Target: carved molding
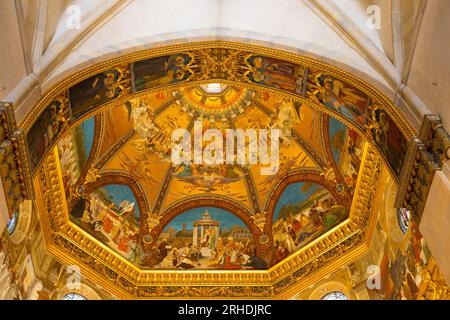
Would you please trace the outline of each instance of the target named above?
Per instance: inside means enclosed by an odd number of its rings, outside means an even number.
[[[444,162],[450,159],[450,137],[443,127],[439,115],[426,115],[420,131],[419,137],[411,140],[409,145],[404,167],[402,170],[399,191],[394,205],[398,208],[407,208],[415,216],[416,220],[420,223],[427,199],[428,195],[436,170],[441,170]]]
[[[448,286],[442,274],[433,258],[432,258],[427,265],[423,267],[421,274],[422,280],[418,295],[417,296],[417,300],[446,300],[450,299],[450,291]]]
[[[32,183],[27,154],[23,131],[17,128],[14,116],[12,104],[5,102],[0,102],[0,176],[5,194],[9,216],[11,217],[15,211],[17,211],[21,202],[26,199],[31,199],[33,194],[32,187]]]
[[[450,136],[444,129],[439,115],[426,115],[419,134],[419,137],[423,142],[425,144],[426,150],[433,158],[433,160],[439,168],[442,168],[443,163],[449,159],[450,159]]]

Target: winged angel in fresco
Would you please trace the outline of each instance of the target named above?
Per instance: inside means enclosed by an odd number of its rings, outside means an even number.
[[[167,118],[163,125],[159,125],[155,120],[156,116],[152,108],[141,101],[134,100],[129,102],[128,106],[131,110],[131,117],[134,121],[134,128],[138,137],[135,141],[136,149],[145,153],[150,152],[159,156],[162,161],[171,162],[171,152],[173,143],[171,139],[171,135],[174,130],[178,129],[176,117],[167,117]]]
[[[281,134],[280,135],[281,141],[289,146],[293,137],[292,130],[295,124],[301,123],[303,121],[301,113],[298,107],[298,111],[293,103],[294,102],[280,101],[275,107],[277,112],[272,116],[270,125],[270,129],[279,129]]]
[[[363,124],[364,120],[365,111],[368,105],[368,97],[354,88],[348,86],[341,81],[321,74],[318,74],[315,78],[313,86],[314,90],[311,95],[317,98],[317,99],[328,107],[339,112],[348,118],[356,121],[359,123]]]
[[[258,130],[263,129],[279,129],[281,142],[288,146],[291,144],[292,140],[296,139],[293,133],[293,129],[295,125],[303,122],[303,118],[301,110],[302,105],[299,103],[291,101],[282,100],[275,104],[275,112],[271,114],[270,118],[270,122],[268,124],[262,123],[261,119],[257,118],[250,118],[246,121],[248,122],[247,129],[254,129]],[[270,145],[270,137],[267,137],[267,141],[260,137],[261,143],[265,144]]]
[[[368,127],[371,131],[374,139],[377,143],[380,148],[388,155],[388,134],[390,127],[390,123],[388,115],[382,110],[376,106],[370,106],[369,109],[368,123]]]

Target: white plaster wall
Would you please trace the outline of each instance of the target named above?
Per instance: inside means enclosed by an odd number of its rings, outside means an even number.
[[[389,21],[391,20],[390,13],[390,5],[393,0],[331,0],[334,4],[344,11],[347,16],[351,18],[354,22],[361,30],[381,51],[385,52],[384,45],[388,44],[382,42],[381,34],[385,31],[389,34],[390,28],[389,30],[390,25]],[[372,5],[376,5],[380,8],[381,28],[386,30],[369,29],[367,26],[368,17],[367,8]]]
[[[450,253],[449,249],[450,243],[450,201],[448,200],[450,195],[450,164],[447,164],[442,172],[437,172],[432,184],[420,226],[420,230],[436,261],[441,270],[444,274],[448,283],[450,283]]]
[[[65,62],[53,73],[52,77],[76,65],[104,54],[121,51],[137,46],[144,48],[154,42],[181,39],[185,41],[201,37],[207,38],[222,37],[236,37],[268,42],[291,47],[301,50],[304,54],[351,66],[382,82],[382,77],[351,47],[316,15],[299,0],[284,0],[282,5],[276,0],[194,0],[186,4],[176,0],[135,0],[110,21],[93,34],[76,48],[67,58]]]
[[[23,78],[27,75],[25,65],[24,55],[22,49],[21,36],[19,30],[19,26],[17,18],[15,14],[15,7],[14,0],[0,0],[0,34],[1,32],[0,41],[0,100],[4,100],[7,94],[15,88]]]
[[[450,12],[450,0],[430,0],[427,5],[415,51],[408,82],[408,86],[417,94],[433,113],[440,114],[445,128],[450,133]],[[450,283],[450,200],[450,163],[447,163],[442,171],[436,173],[423,214],[420,229],[424,238],[441,270],[444,274],[448,283]]]
[[[80,15],[81,13],[80,22],[82,23],[84,17],[101,6],[114,4],[114,0],[104,0],[100,1],[90,0],[66,0],[64,6],[64,10],[60,10],[60,18],[57,22],[52,39],[50,42],[50,46],[55,43],[59,41],[65,32],[69,31],[68,26],[72,24],[68,23],[71,18],[70,14],[72,13],[68,10],[69,6],[76,6],[80,8]]]
[[[419,96],[432,112],[441,115],[446,130],[450,133],[450,18],[450,1],[446,0],[432,0],[428,2],[416,48],[408,82],[408,86]]]

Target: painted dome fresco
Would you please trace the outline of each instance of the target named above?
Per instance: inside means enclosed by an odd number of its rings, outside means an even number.
[[[398,179],[405,159],[405,142],[411,135],[403,119],[398,119],[392,106],[381,93],[354,76],[311,59],[265,48],[218,41],[165,47],[113,59],[104,64],[85,69],[75,78],[66,79],[39,103],[39,112],[29,118],[26,139],[32,177],[45,237],[50,252],[70,264],[80,265],[84,271],[125,297],[158,297],[161,290],[176,297],[187,295],[222,296],[221,286],[227,284],[226,296],[243,297],[249,295],[263,297],[286,294],[297,285],[328,270],[325,266],[336,268],[367,249],[373,235],[375,219],[383,191],[377,185],[386,183],[389,173]]]
[[[267,269],[309,244],[347,219],[356,186],[364,149],[364,141],[357,133],[338,120],[306,105],[279,95],[261,90],[218,83],[211,83],[174,90],[163,90],[130,100],[120,105],[105,110],[87,119],[80,119],[79,124],[65,131],[55,150],[58,154],[66,200],[71,222],[111,250],[136,266],[145,269],[217,269],[222,270]],[[202,134],[211,128],[223,133],[229,128],[246,130],[279,129],[279,161],[266,174],[262,163],[181,163],[177,165],[171,162],[172,132],[177,129],[185,129],[195,137],[195,130],[200,129]],[[207,147],[203,140],[202,151]]]

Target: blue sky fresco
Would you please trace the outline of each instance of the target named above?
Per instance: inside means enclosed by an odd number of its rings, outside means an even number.
[[[304,192],[300,189],[308,182],[298,182],[290,185],[285,189],[277,203],[275,209],[275,213],[273,217],[273,221],[276,221],[281,210],[285,205],[295,205],[307,199],[317,191],[324,188],[319,185],[312,183],[307,192]]]
[[[330,143],[333,156],[334,159],[337,164],[338,162],[339,164],[344,145],[340,148],[335,148],[333,145],[333,140],[336,135],[340,132],[342,131],[343,132],[344,142],[345,144],[345,137],[347,133],[347,129],[346,125],[332,117],[330,117],[329,122],[329,127]]]
[[[91,117],[75,128],[73,131],[74,136],[76,140],[77,145],[77,149],[79,157],[79,162],[80,168],[84,168],[92,150],[95,132],[95,118]]]
[[[118,207],[122,201],[127,200],[130,202],[134,202],[135,204],[135,209],[136,217],[139,218],[140,216],[140,209],[138,205],[137,201],[132,190],[127,186],[123,185],[119,185],[113,184],[114,185],[109,185],[99,188],[99,190],[103,190],[110,200],[112,200]]]
[[[83,122],[81,126],[82,126],[84,141],[83,140],[85,150],[87,157],[88,158],[91,152],[93,144],[95,129],[95,119],[96,118],[92,117],[87,120]]]
[[[209,207],[201,207],[199,208],[191,209],[175,217],[164,229],[166,232],[169,227],[173,227],[176,231],[182,230],[182,224],[186,223],[187,230],[192,230],[194,221],[202,219],[203,215],[206,209],[213,220],[220,221],[220,230],[226,229],[230,229],[234,225],[238,225],[242,227],[246,227],[245,223],[240,219],[228,211],[219,208]]]

